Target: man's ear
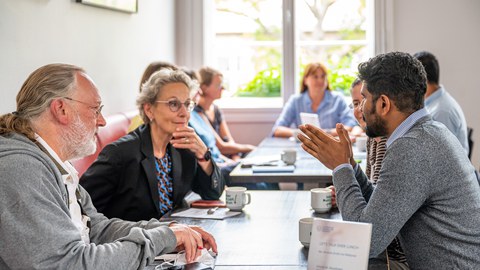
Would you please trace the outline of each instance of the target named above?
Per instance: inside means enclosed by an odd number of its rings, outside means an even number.
[[[380,95],[380,96],[377,100],[377,111],[380,115],[384,115],[383,116],[387,114],[393,109],[392,104],[393,106],[392,101],[388,96],[384,95]]]
[[[52,117],[62,124],[68,124],[69,120],[68,115],[69,111],[67,107],[66,101],[63,99],[54,99],[50,104],[50,111],[52,115]]]

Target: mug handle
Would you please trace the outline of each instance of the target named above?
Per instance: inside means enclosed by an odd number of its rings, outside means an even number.
[[[250,193],[244,193],[245,197],[244,195],[244,205],[250,204],[251,200],[251,196]],[[245,203],[245,198],[247,198],[246,202]]]

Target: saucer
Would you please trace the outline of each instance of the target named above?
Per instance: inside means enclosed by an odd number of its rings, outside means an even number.
[[[301,243],[305,248],[309,248],[309,243],[305,242],[301,242]]]
[[[313,208],[313,210],[317,213],[326,213],[330,211],[332,209],[330,208]]]

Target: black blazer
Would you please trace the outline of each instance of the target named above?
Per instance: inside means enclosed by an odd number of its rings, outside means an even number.
[[[97,159],[81,177],[80,184],[88,191],[97,210],[110,218],[119,218],[131,221],[147,220],[153,218],[160,218],[159,202],[155,166],[155,161],[149,125],[143,125],[116,141],[108,145],[102,150]],[[195,155],[187,149],[177,149],[168,144],[172,160],[173,192],[173,207],[177,208],[182,206],[183,199],[188,192],[192,190],[200,195],[204,199],[216,200],[222,195],[225,183],[218,167],[213,162],[214,168],[212,175],[208,176],[198,164]]]

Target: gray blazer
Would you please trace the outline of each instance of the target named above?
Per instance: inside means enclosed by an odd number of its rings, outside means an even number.
[[[370,256],[374,257],[384,250],[398,233],[409,264],[412,269],[477,269],[480,265],[480,188],[475,175],[474,169],[461,145],[451,132],[428,115],[419,119],[405,135],[397,139],[388,147],[376,187],[369,183],[364,173],[360,170],[355,174],[351,167],[341,168],[332,176],[337,194],[337,201],[344,220],[373,223]]]

